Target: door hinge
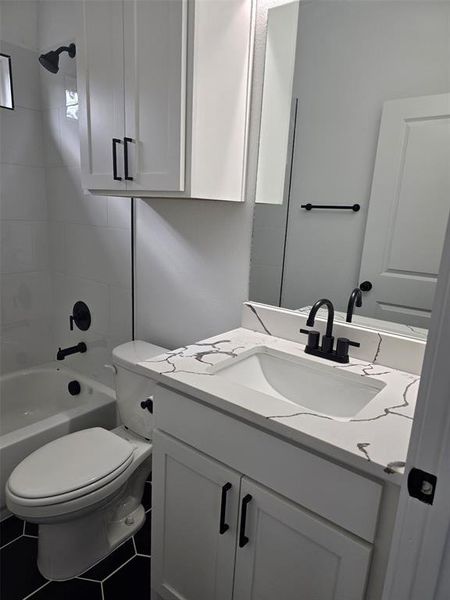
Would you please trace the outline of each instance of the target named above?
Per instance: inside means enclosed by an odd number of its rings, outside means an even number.
[[[434,498],[437,481],[437,477],[434,475],[416,468],[412,468],[409,473],[407,482],[409,495],[427,504],[432,504]]]

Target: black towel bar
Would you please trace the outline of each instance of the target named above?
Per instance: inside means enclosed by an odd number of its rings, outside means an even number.
[[[309,203],[300,206],[310,212],[313,209],[322,209],[343,210],[351,210],[357,213],[360,209],[360,204],[346,205],[315,205]]]

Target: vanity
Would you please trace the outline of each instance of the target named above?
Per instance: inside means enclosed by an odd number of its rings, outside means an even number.
[[[342,364],[305,354],[305,341],[300,331],[307,317],[300,313],[253,303],[243,304],[242,327],[141,363],[142,372],[159,382],[154,398],[153,477],[152,587],[155,599],[212,600],[261,598],[327,600],[380,599],[414,410],[424,342],[337,323],[334,330],[359,342],[348,363]],[[396,360],[409,360],[410,372],[400,369]],[[315,325],[323,334],[327,323],[319,318]]]

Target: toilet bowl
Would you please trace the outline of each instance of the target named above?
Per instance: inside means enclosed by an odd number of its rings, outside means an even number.
[[[151,469],[153,415],[148,409],[148,402],[143,409],[140,404],[151,397],[156,384],[136,371],[136,364],[164,352],[164,348],[141,342],[130,342],[114,349],[113,358],[118,410],[123,424],[111,431],[98,427],[75,432],[48,443],[24,459],[11,474],[6,486],[6,497],[8,509],[22,519],[39,524],[38,568],[47,579],[64,580],[79,575],[103,558],[140,528],[145,520],[145,512],[141,502],[146,479]]]

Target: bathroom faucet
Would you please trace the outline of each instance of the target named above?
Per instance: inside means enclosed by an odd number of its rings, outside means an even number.
[[[77,353],[84,353],[87,351],[87,347],[85,343],[81,342],[77,344],[77,345],[63,349],[60,347],[57,353],[57,357],[56,357],[58,361],[64,360],[66,356]]]
[[[351,293],[348,303],[346,319],[346,322],[351,323],[355,306],[360,308],[362,305],[362,293],[361,289],[357,286]]]
[[[334,349],[334,338],[333,334],[334,314],[334,307],[332,303],[329,299],[320,299],[312,307],[306,322],[307,327],[313,327],[315,322],[315,318],[318,311],[322,306],[326,306],[328,310],[328,316],[327,320],[326,331],[322,338],[321,344],[319,348],[320,332],[316,330],[299,329],[301,333],[308,335],[308,342],[305,348],[305,353],[341,363],[348,363],[349,359],[348,350],[350,346],[359,347],[360,344],[343,337],[337,338],[336,349]]]

